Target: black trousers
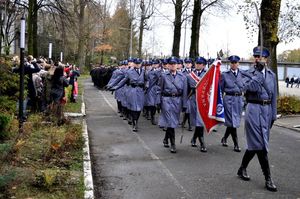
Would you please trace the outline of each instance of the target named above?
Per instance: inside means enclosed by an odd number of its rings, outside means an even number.
[[[150,112],[152,118],[155,114],[156,112],[156,106],[148,106],[148,109]]]
[[[130,111],[132,118],[132,120],[138,121],[138,120],[140,116],[141,111],[131,111],[133,110]]]
[[[171,145],[172,146],[176,145],[175,144],[175,129],[174,128],[170,128],[168,127],[166,131],[165,139],[168,140],[169,137]]]
[[[242,160],[241,167],[246,169],[248,165],[255,155],[256,153],[261,167],[261,168],[266,180],[268,180],[271,176],[270,169],[269,165],[268,154],[267,150],[263,149],[264,150],[246,150]]]
[[[234,143],[234,146],[238,146],[237,130],[235,127],[227,127],[224,135],[224,138],[226,141],[230,134],[232,137],[232,139]]]

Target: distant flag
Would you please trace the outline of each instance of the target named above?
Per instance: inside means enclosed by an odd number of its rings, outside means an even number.
[[[196,99],[198,111],[204,123],[207,133],[209,133],[216,128],[219,123],[225,122],[224,115],[224,109],[221,90],[219,84],[221,60],[216,60],[201,79],[197,84],[196,89]]]

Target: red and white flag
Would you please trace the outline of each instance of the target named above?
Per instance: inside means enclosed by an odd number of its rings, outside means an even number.
[[[222,61],[218,60],[213,63],[205,74],[198,83],[196,87],[196,96],[197,108],[200,115],[204,123],[204,126],[208,134],[209,133],[216,128],[219,123],[225,122],[224,115],[224,109],[222,96],[220,87],[219,83],[220,75],[220,70],[221,62]]]

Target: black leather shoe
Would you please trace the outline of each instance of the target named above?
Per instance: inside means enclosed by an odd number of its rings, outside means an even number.
[[[163,144],[165,148],[169,148],[169,146],[168,141],[164,139],[163,142]]]
[[[207,149],[204,145],[200,147],[200,151],[203,152],[207,152]]]
[[[228,145],[226,139],[223,137],[221,140],[222,146],[227,147],[228,147]]]
[[[174,145],[172,145],[170,149],[171,154],[172,153],[176,153],[176,146]]]
[[[234,146],[234,151],[237,152],[241,152],[241,148],[238,146]]]
[[[237,173],[237,174],[241,179],[245,181],[249,181],[250,179],[250,177],[249,177],[245,168],[240,167]]]
[[[155,119],[153,118],[151,118],[151,123],[152,125],[156,125]]]
[[[191,146],[193,147],[197,147],[196,142],[197,141],[192,138],[191,141]]]
[[[188,128],[188,131],[193,131],[192,127],[190,125]]]
[[[276,186],[270,177],[268,180],[266,180],[265,186],[266,184],[266,189],[270,191],[275,192],[277,191],[277,187]]]

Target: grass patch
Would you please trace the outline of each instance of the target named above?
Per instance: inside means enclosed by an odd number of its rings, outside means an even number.
[[[77,98],[76,103],[74,103],[70,102],[71,90],[72,89],[71,86],[68,87],[66,93],[68,97],[68,101],[64,108],[64,111],[67,112],[77,113],[81,113],[82,96],[83,92],[83,81],[89,77],[88,75],[81,75],[78,79],[78,94]]]
[[[279,113],[287,115],[292,114],[299,114],[300,112],[300,101],[299,97],[293,96],[280,96],[278,99],[277,103],[278,105],[278,109],[277,109]]]
[[[24,133],[16,139],[15,137],[0,143],[0,150],[1,154],[0,159],[0,198],[40,198],[38,199],[49,198],[57,199],[66,198],[84,198],[84,193],[83,168],[82,162],[84,141],[82,137],[82,125],[68,122],[64,125],[58,126],[52,123],[44,123],[42,115],[36,114],[32,114],[24,125]]]

